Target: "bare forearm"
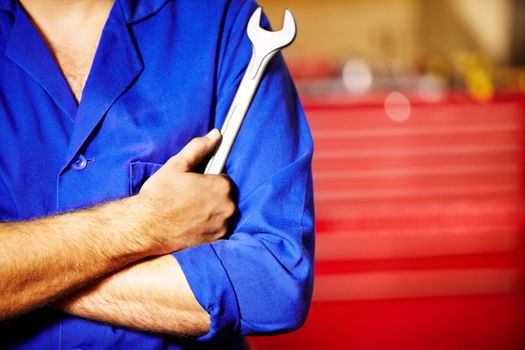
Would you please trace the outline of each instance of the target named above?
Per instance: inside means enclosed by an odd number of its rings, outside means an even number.
[[[132,232],[141,230],[131,219],[129,199],[95,208],[27,222],[0,224],[0,321],[11,318],[17,315],[35,308],[76,289],[108,273],[121,268],[144,257],[146,253],[141,247],[142,242],[129,238],[141,236]]]
[[[208,313],[198,304],[178,263],[172,256],[168,255],[139,263],[115,274],[107,278],[85,291],[67,298],[55,306],[68,313],[81,317],[137,330],[186,337],[198,336],[208,332],[210,322]]]
[[[225,235],[228,221],[235,211],[235,206],[231,198],[232,183],[224,176],[197,174],[190,171],[219,145],[220,134],[216,129],[204,137],[194,139],[145,182],[139,194],[133,197],[94,208],[23,223],[0,223],[0,321],[11,318],[62,297],[83,287],[99,278],[147,257],[160,256],[189,247],[215,241]],[[187,294],[177,294],[177,310],[186,310],[183,305],[192,294],[181,271],[175,267],[175,276],[182,276],[176,280],[175,289]],[[131,270],[135,273],[142,271],[141,264]],[[163,282],[170,274],[157,275]],[[109,280],[122,281],[120,274]],[[163,284],[156,280],[158,287]]]

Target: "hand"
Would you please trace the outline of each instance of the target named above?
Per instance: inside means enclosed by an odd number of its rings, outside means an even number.
[[[191,172],[206,156],[211,154],[219,145],[221,136],[218,130],[213,130],[205,136],[193,139],[178,154],[173,157],[156,173],[146,181],[137,197],[145,210],[146,220],[143,222],[147,225],[144,230],[149,237],[150,248],[157,254],[165,254],[201,244],[213,242],[224,236],[227,232],[228,221],[237,209],[232,199],[232,183],[226,175],[205,175]]]
[[[216,129],[205,137],[192,140],[182,151],[171,159],[145,183],[140,193],[136,196],[73,212],[22,222],[0,223],[0,281],[9,281],[9,283],[0,283],[0,322],[37,308],[90,283],[101,277],[148,257],[166,254],[192,246],[217,240],[227,232],[227,222],[236,209],[231,198],[231,183],[225,175],[204,175],[189,172],[219,145],[220,135]],[[199,310],[196,314],[206,316],[206,312],[199,309],[199,304],[194,300],[191,304]],[[187,285],[176,285],[175,290],[183,287],[186,292],[191,289]],[[169,257],[163,261],[174,263],[175,259]],[[190,291],[187,296],[194,297]]]

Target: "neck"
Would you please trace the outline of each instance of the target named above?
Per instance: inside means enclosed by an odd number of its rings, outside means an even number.
[[[76,37],[77,39],[87,32],[101,30],[106,19],[115,0],[20,0],[21,4],[46,41],[53,43],[55,41],[69,41]]]
[[[77,24],[81,24],[92,19],[93,17],[98,15],[102,11],[108,11],[111,7],[114,1],[115,0],[20,0],[20,2],[26,11],[35,22],[44,22],[51,21],[54,23],[65,23],[73,21]]]
[[[81,96],[101,35],[103,28],[115,0],[19,0],[56,60],[69,84],[78,102]]]

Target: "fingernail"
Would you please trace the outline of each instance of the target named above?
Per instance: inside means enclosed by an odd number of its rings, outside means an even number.
[[[218,129],[212,129],[206,136],[206,137],[213,140],[217,140],[221,135]]]

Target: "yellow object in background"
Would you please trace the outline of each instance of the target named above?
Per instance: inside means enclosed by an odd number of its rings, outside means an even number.
[[[475,100],[483,102],[491,100],[494,94],[494,89],[491,77],[488,72],[484,70],[479,67],[472,67],[468,72],[466,77],[467,89],[470,94]]]

